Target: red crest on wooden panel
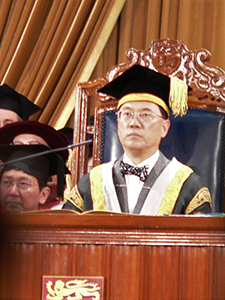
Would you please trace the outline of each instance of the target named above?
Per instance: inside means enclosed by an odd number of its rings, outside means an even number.
[[[43,300],[57,300],[70,299],[99,300],[103,300],[103,277],[86,277],[64,276],[43,276],[42,297]]]

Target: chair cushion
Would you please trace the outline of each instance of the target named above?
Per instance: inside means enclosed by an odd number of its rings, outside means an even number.
[[[223,212],[224,184],[225,150],[225,115],[222,113],[210,110],[197,108],[189,108],[187,115],[183,117],[176,117],[171,116],[171,127],[166,137],[161,142],[160,149],[166,157],[171,158],[174,156],[183,163],[191,167],[205,182],[211,192],[213,207],[212,212]],[[102,118],[102,130],[101,157],[100,159],[101,163],[110,161],[120,157],[123,153],[122,147],[118,139],[117,132],[117,119],[114,111],[104,112]]]

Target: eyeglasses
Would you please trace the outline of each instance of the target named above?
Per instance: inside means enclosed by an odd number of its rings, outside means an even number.
[[[41,143],[37,141],[32,141],[24,143],[22,142],[17,141],[19,142],[13,142],[9,144],[12,145],[40,145]]]
[[[135,112],[135,113],[128,111],[118,111],[117,113],[118,119],[126,121],[129,121],[133,120],[136,115],[138,119],[146,123],[151,123],[156,117],[160,118],[164,118],[161,116],[155,114],[155,113],[148,111],[150,112]]]
[[[28,181],[23,180],[15,182],[7,179],[3,179],[2,181],[1,179],[1,184],[4,188],[9,189],[11,189],[14,184],[16,184],[17,188],[24,191],[30,190],[31,187],[35,185],[39,185]]]

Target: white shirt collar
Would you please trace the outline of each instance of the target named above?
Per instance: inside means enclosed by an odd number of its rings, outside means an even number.
[[[141,179],[137,176],[133,175],[125,175],[125,181],[127,186],[127,190],[128,200],[129,211],[132,212],[137,202],[138,197],[142,188],[144,184],[144,182],[140,180]],[[157,161],[159,156],[159,150],[157,150],[153,155],[144,161],[137,165],[134,164],[124,152],[123,160],[124,162],[136,167],[142,167],[145,165],[149,166],[148,167],[148,175],[152,169]]]
[[[133,166],[138,167],[142,167],[146,165],[150,168],[148,168],[148,173],[149,173],[157,161],[159,157],[159,150],[157,150],[153,155],[144,161],[143,161],[137,165],[134,164],[127,155],[128,154],[124,153],[123,160],[124,163],[127,163]]]

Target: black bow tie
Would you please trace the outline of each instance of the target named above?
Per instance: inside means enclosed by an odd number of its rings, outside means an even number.
[[[129,174],[130,174],[134,175],[139,176],[141,181],[145,181],[145,180],[148,175],[148,166],[140,167],[135,167],[121,161],[120,164],[120,172],[121,172],[123,176]]]

